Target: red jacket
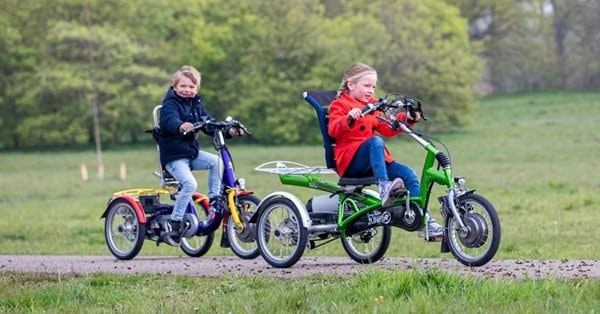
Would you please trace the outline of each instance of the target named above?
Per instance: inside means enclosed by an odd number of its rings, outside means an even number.
[[[376,135],[375,131],[386,137],[390,137],[400,134],[400,130],[396,131],[392,130],[388,125],[378,120],[376,117],[383,117],[382,112],[378,111],[373,112],[355,121],[351,128],[348,124],[348,112],[355,107],[361,109],[366,105],[353,98],[345,91],[340,97],[332,102],[329,109],[329,118],[328,131],[329,135],[335,139],[336,143],[334,150],[337,170],[340,176],[343,176],[350,165],[351,161],[363,142]],[[384,151],[384,155],[386,163],[390,163],[394,161],[386,146]],[[399,113],[398,118],[404,120],[405,113]],[[375,103],[377,100],[373,98],[368,103]]]

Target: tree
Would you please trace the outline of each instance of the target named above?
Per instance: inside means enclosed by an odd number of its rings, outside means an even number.
[[[549,4],[550,17],[552,18],[552,28],[554,36],[555,51],[561,89],[584,89],[600,87],[600,63],[597,56],[600,51],[600,36],[597,31],[600,24],[598,17],[600,13],[600,0],[575,0],[571,1],[551,0]]]
[[[0,68],[2,72],[0,79],[0,125],[3,129],[0,133],[0,148],[9,147],[18,148],[22,146],[21,140],[22,136],[17,131],[21,119],[29,114],[20,108],[19,104],[22,100],[22,92],[37,82],[34,78],[34,70],[37,63],[37,57],[40,52],[36,48],[41,38],[35,33],[39,27],[40,21],[29,18],[32,12],[40,5],[36,3],[30,9],[23,10],[21,2],[13,0],[7,0],[0,3]]]
[[[401,92],[423,99],[436,127],[456,127],[468,122],[473,106],[471,86],[479,66],[475,58],[476,48],[466,40],[466,25],[455,10],[439,1],[379,0],[366,3],[360,0],[257,1],[247,0],[184,0],[173,2],[161,0],[131,1],[68,0],[32,1],[5,0],[0,5],[1,44],[0,53],[3,76],[0,80],[0,109],[4,114],[1,123],[8,130],[0,135],[0,147],[76,146],[96,143],[108,146],[123,143],[135,143],[151,125],[150,110],[159,103],[170,84],[169,76],[184,63],[196,66],[202,73],[201,93],[211,114],[221,119],[229,114],[241,120],[256,133],[253,140],[265,143],[284,143],[315,142],[320,140],[314,112],[301,98],[301,92],[310,89],[337,89],[344,69],[356,61],[369,63],[379,70],[382,91]],[[455,104],[451,110],[444,110],[449,103]]]
[[[300,97],[302,91],[309,89],[337,89],[344,69],[352,63],[358,61],[372,64],[380,70],[383,83],[388,90],[409,92],[426,100],[439,128],[455,127],[468,123],[474,104],[471,86],[477,77],[479,65],[475,56],[476,50],[470,44],[466,35],[466,24],[460,22],[457,11],[447,6],[438,15],[423,9],[441,3],[434,1],[422,5],[417,1],[404,1],[400,8],[419,8],[404,12],[394,11],[391,1],[377,1],[361,8],[361,2],[348,2],[339,15],[327,13],[319,2],[299,2],[263,1],[258,3],[250,1],[236,4],[245,12],[244,19],[221,18],[218,30],[211,28],[210,20],[205,15],[196,37],[210,38],[209,33],[232,34],[220,37],[220,47],[226,47],[223,53],[211,54],[204,58],[205,66],[219,73],[232,73],[228,69],[235,68],[235,75],[227,77],[217,100],[221,108],[232,108],[227,111],[255,126],[256,140],[271,143],[289,143],[319,140],[314,112]],[[453,110],[434,110],[453,104]],[[209,16],[217,16],[220,10],[215,10]],[[228,56],[225,63],[219,56]],[[445,27],[440,32],[438,25]],[[227,12],[227,4],[222,4]]]
[[[484,42],[482,57],[486,60],[486,81],[492,84],[498,92],[507,92],[554,89],[581,89],[598,88],[600,84],[600,67],[597,56],[600,44],[600,37],[596,29],[600,26],[597,18],[600,13],[600,0],[574,0],[570,1],[552,0],[445,0],[460,9],[462,15],[468,19],[471,39]]]
[[[378,71],[380,84],[383,90],[411,96],[421,99],[424,103],[425,109],[432,119],[432,123],[425,124],[425,127],[435,130],[446,130],[466,125],[471,119],[474,113],[475,106],[473,86],[479,77],[481,65],[477,57],[477,46],[471,43],[467,35],[467,23],[459,15],[458,10],[439,1],[427,1],[407,0],[399,1],[371,1],[367,7],[360,1],[355,1],[342,16],[337,19],[341,21],[360,21],[360,12],[365,12],[370,17],[376,17],[381,26],[371,26],[371,37],[366,33],[359,37],[371,42],[360,45],[355,48],[366,53],[365,60],[369,60]],[[360,31],[365,23],[359,23],[353,28],[349,28],[345,36],[350,37]]]
[[[21,9],[29,10],[28,14],[16,16],[12,23],[18,25],[30,20],[28,15],[40,15],[33,27],[19,28],[23,38],[34,38],[31,43],[21,43],[34,47],[38,53],[32,53],[35,66],[19,73],[22,79],[37,84],[14,85],[7,97],[14,102],[17,114],[26,112],[15,127],[16,142],[24,146],[64,145],[69,146],[95,142],[92,118],[92,104],[96,101],[99,109],[98,115],[102,137],[113,143],[136,141],[147,123],[152,108],[158,101],[148,102],[147,99],[160,99],[160,94],[164,93],[167,77],[163,71],[153,65],[157,57],[152,56],[153,52],[144,42],[130,36],[127,29],[119,30],[110,24],[105,24],[112,11],[104,2],[93,3],[89,1],[54,1],[46,5],[30,6],[23,4]]]
[[[318,61],[323,53],[321,46],[317,41],[322,20],[322,8],[317,1],[292,2],[272,1],[221,1],[210,12],[195,20],[197,27],[193,28],[193,41],[189,53],[185,54],[189,60],[197,60],[203,75],[202,89],[210,112],[219,117],[231,115],[243,121],[255,134],[254,139],[267,143],[299,142],[306,136],[313,142],[318,134],[306,130],[303,126],[314,121],[314,115],[309,106],[302,104],[301,94],[306,85],[319,89],[320,77],[314,74],[314,63]],[[196,51],[207,51],[199,56]]]

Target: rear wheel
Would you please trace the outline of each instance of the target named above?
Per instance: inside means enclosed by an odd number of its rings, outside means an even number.
[[[266,201],[259,209],[260,214],[257,221],[256,232],[256,237],[259,251],[262,257],[272,266],[278,268],[287,268],[295,264],[303,254],[307,244],[308,238],[308,233],[301,220],[300,212],[296,205],[291,200],[280,197]]]
[[[341,239],[343,247],[347,254],[355,261],[362,264],[366,264],[373,263],[381,259],[386,253],[390,243],[392,230],[390,226],[386,225],[376,227],[353,234]]]
[[[214,231],[206,235],[194,235],[190,237],[183,237],[181,240],[181,248],[183,252],[187,255],[191,257],[200,257],[206,254],[210,248],[214,240]],[[198,220],[203,221],[207,216],[210,209],[206,208],[200,200],[198,196],[194,195],[193,198],[193,202],[198,216]]]
[[[237,208],[244,226],[243,229],[237,228],[231,215],[229,215],[226,231],[227,233],[227,237],[231,249],[235,255],[243,259],[253,259],[260,255],[256,241],[256,224],[252,223],[249,223],[249,221],[256,211],[260,202],[260,199],[254,195],[250,194],[246,195],[240,196],[237,199]]]
[[[129,260],[136,256],[140,251],[142,247],[145,235],[145,224],[139,223],[140,219],[130,202],[124,199],[118,199],[111,204],[108,209],[105,221],[105,239],[110,252],[116,257],[121,260]]]
[[[501,233],[499,218],[495,209],[489,201],[480,195],[474,194],[467,194],[459,197],[457,207],[464,225],[465,229],[461,230],[460,225],[455,217],[451,217],[445,221],[444,241],[446,241],[449,249],[458,261],[467,266],[482,266],[491,260],[497,251],[500,243]]]

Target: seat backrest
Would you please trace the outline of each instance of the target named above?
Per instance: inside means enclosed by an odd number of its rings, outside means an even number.
[[[335,141],[328,133],[328,111],[330,103],[336,98],[337,91],[307,91],[303,93],[304,99],[315,109],[317,116],[320,129],[322,135],[325,152],[325,159],[327,168],[336,169],[336,167],[333,149],[335,145]]]
[[[158,159],[159,172],[154,172],[154,175],[158,177],[161,181],[161,187],[173,186],[175,187],[179,186],[179,182],[175,180],[172,176],[167,170],[163,168],[160,158],[159,138],[160,134],[159,119],[160,110],[162,107],[162,105],[156,105],[153,110],[153,129],[145,131],[151,134],[156,143]]]

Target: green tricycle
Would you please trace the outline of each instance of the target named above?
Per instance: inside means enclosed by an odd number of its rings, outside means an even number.
[[[291,267],[300,259],[307,247],[313,249],[339,239],[346,253],[358,263],[374,263],[384,256],[390,244],[392,227],[397,227],[411,232],[423,230],[425,240],[431,242],[441,242],[441,253],[451,252],[460,263],[469,266],[482,266],[493,258],[499,247],[501,236],[501,228],[498,215],[493,205],[484,197],[465,187],[465,178],[453,176],[450,156],[438,149],[427,136],[415,132],[406,122],[396,118],[400,110],[409,113],[419,112],[424,119],[421,102],[413,98],[400,95],[389,95],[375,103],[367,105],[362,111],[365,115],[377,110],[385,113],[381,119],[396,129],[400,129],[427,151],[420,179],[420,195],[412,195],[406,190],[401,191],[391,206],[383,208],[378,193],[365,187],[376,183],[375,177],[361,178],[340,177],[337,183],[323,179],[321,175],[336,174],[333,153],[334,142],[327,132],[327,105],[337,96],[335,91],[311,91],[303,93],[303,97],[316,111],[324,142],[326,167],[320,166],[312,167],[289,161],[271,161],[258,166],[255,170],[278,175],[282,184],[305,187],[328,193],[313,197],[305,204],[293,194],[283,191],[273,192],[263,199],[251,221],[256,223],[256,238],[259,251],[266,262],[277,268]],[[434,183],[446,187],[447,194],[438,197],[444,229],[443,236],[436,238],[427,233],[427,210]]]

